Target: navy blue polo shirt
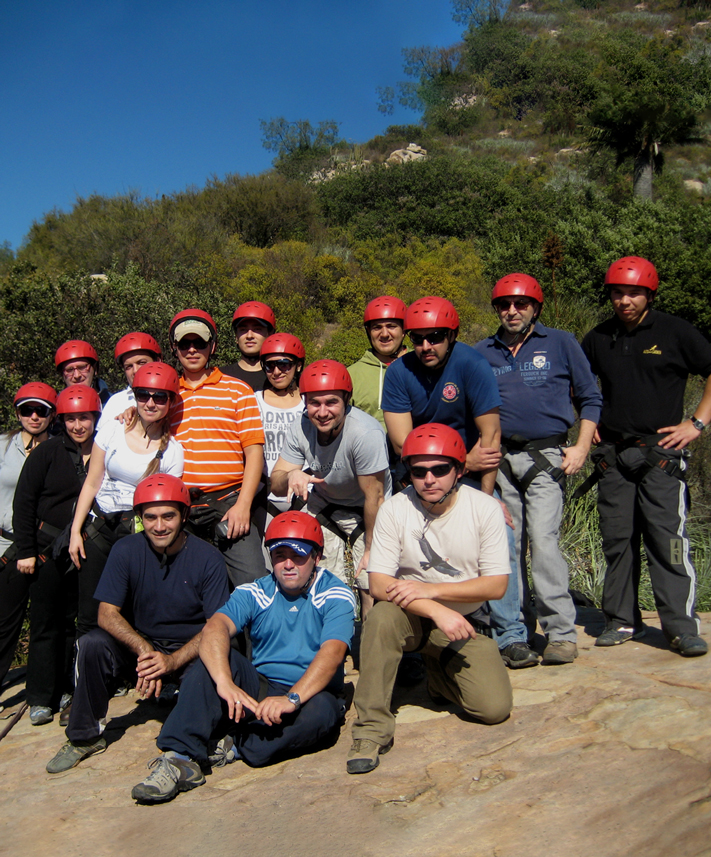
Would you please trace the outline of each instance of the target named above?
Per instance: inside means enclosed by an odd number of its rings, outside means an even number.
[[[503,436],[520,435],[532,441],[566,432],[575,422],[574,403],[582,419],[599,422],[602,398],[589,364],[578,342],[571,333],[548,327],[537,321],[535,326],[514,357],[510,349],[500,338],[501,331],[476,344],[475,350],[483,355],[493,370],[502,400],[500,415]]]
[[[445,366],[431,371],[425,368],[414,352],[408,353],[390,365],[385,374],[382,399],[382,411],[396,413],[411,413],[414,427],[431,422],[442,423],[459,431],[468,451],[474,446],[480,436],[474,422],[475,418],[501,405],[501,400],[495,378],[486,360],[471,347],[456,341]]]
[[[227,570],[222,556],[216,548],[192,535],[188,535],[184,547],[161,568],[159,556],[153,551],[146,536],[139,533],[121,539],[113,546],[94,595],[96,599],[116,606],[135,630],[153,642],[159,641],[168,652],[179,648],[201,631],[208,618],[226,603],[229,596]]]

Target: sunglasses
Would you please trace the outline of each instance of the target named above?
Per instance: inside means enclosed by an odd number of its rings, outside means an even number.
[[[152,399],[156,405],[165,405],[169,400],[169,393],[166,391],[156,391],[145,389],[137,389],[133,391],[137,402],[144,404],[148,402]]]
[[[509,299],[503,298],[505,299],[497,299],[495,306],[498,311],[508,310],[511,305],[517,310],[521,311],[527,309],[532,305],[530,300],[525,298]]]
[[[425,334],[421,334],[411,331],[408,334],[411,341],[414,346],[422,346],[426,340],[430,345],[434,345],[442,343],[447,338],[449,331],[448,329],[435,329]]]
[[[431,467],[427,467],[414,465],[409,468],[411,476],[415,478],[422,479],[426,478],[427,474],[431,473],[436,479],[447,475],[455,467],[454,463],[450,462],[449,463],[437,465]]]
[[[49,406],[30,403],[20,404],[18,411],[22,417],[30,417],[34,414],[43,419],[50,415],[52,410]]]
[[[183,337],[177,344],[177,348],[182,351],[188,351],[192,348],[199,350],[207,349],[210,343],[199,337],[191,338]]]
[[[273,372],[277,369],[283,373],[287,373],[290,369],[296,365],[296,361],[284,358],[264,362],[263,365],[265,372],[269,373]]]

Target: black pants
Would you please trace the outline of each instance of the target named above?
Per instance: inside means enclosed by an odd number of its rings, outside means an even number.
[[[696,575],[690,556],[686,525],[686,484],[677,477],[668,475],[657,465],[644,474],[646,455],[644,450],[633,447],[619,454],[617,467],[608,469],[599,483],[598,504],[604,551],[607,565],[603,594],[603,609],[608,626],[638,628],[641,624],[638,595],[641,567],[641,545],[645,549],[655,601],[665,635],[670,639],[685,633],[699,634],[699,621],[694,609]],[[680,460],[680,453],[669,449],[669,459]],[[605,446],[599,446],[599,454],[604,454]]]
[[[157,743],[162,751],[175,751],[201,762],[207,760],[209,739],[218,740],[230,731],[234,736],[241,758],[251,766],[263,766],[281,759],[309,751],[336,735],[345,710],[344,702],[329,691],[323,690],[306,702],[297,712],[283,717],[281,724],[268,726],[248,713],[238,726],[227,718],[227,704],[217,694],[216,687],[203,663],[198,659],[186,672],[176,707],[172,710],[161,731]],[[253,665],[237,651],[230,650],[230,663],[235,684],[255,699],[260,699],[260,677]],[[262,677],[262,696],[283,696],[288,692],[289,686],[267,681]]]
[[[0,564],[0,686],[4,681],[13,660],[26,612],[31,580],[31,576],[18,572],[16,562],[10,562],[5,565]]]
[[[26,683],[26,699],[29,704],[57,708],[62,694],[72,690],[72,666],[77,608],[77,584],[76,571],[68,559],[55,561],[49,558],[30,576],[29,594],[30,598],[30,637]]]
[[[97,628],[81,636],[77,641],[74,696],[66,736],[73,742],[94,742],[102,732],[110,701],[121,679],[129,678],[135,683],[137,677],[136,672],[137,656],[104,630]]]

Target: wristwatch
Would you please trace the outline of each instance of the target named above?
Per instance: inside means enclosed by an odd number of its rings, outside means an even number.
[[[295,706],[295,710],[299,710],[301,706],[301,702],[299,694],[291,692],[286,694],[288,700]]]
[[[689,418],[694,428],[700,432],[704,430],[707,425],[693,415]]]

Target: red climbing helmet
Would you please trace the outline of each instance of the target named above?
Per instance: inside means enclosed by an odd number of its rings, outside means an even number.
[[[304,370],[299,381],[299,389],[302,394],[313,393],[320,393],[334,390],[352,394],[353,387],[351,378],[345,366],[337,361],[328,359],[322,359],[308,365]]]
[[[193,308],[184,310],[176,314],[170,324],[169,333],[171,342],[180,341],[186,334],[193,333],[206,340],[217,342],[217,329],[213,318],[207,312]],[[207,330],[209,336],[204,335]]]
[[[140,389],[155,391],[165,391],[177,397],[180,389],[178,375],[174,368],[162,362],[153,362],[142,365],[135,373],[131,386],[133,390]]]
[[[31,382],[21,386],[14,397],[14,405],[17,407],[26,402],[34,402],[44,404],[52,408],[56,408],[57,396],[56,391],[50,386],[42,382]]]
[[[441,328],[455,330],[459,327],[459,316],[453,304],[444,298],[433,296],[417,299],[406,311],[404,327],[406,331],[422,329],[432,329]]]
[[[98,363],[98,356],[96,351],[90,343],[82,340],[70,340],[60,345],[55,354],[55,366],[59,369],[61,365],[71,360],[82,359],[93,361],[94,364]]]
[[[425,455],[450,458],[461,464],[465,463],[467,453],[465,445],[459,433],[450,427],[439,423],[426,423],[412,430],[407,436],[403,445],[401,456],[404,461],[413,455]]]
[[[56,401],[56,409],[57,415],[75,414],[85,412],[100,413],[102,409],[101,401],[98,392],[94,389],[83,384],[75,384],[67,387],[58,394]]]
[[[291,334],[285,333],[277,333],[271,335],[264,340],[261,348],[260,355],[262,363],[267,356],[280,355],[290,356],[298,360],[305,360],[305,350],[303,345],[299,338]]]
[[[134,509],[149,503],[177,503],[189,508],[191,503],[189,490],[182,480],[174,476],[163,473],[156,473],[139,482],[134,492],[133,505]]]
[[[269,327],[270,331],[274,331],[276,327],[276,321],[274,311],[266,304],[259,301],[249,301],[238,306],[233,315],[232,325],[234,329],[238,325],[240,321],[248,319],[260,321]]]
[[[605,278],[605,285],[624,285],[645,287],[651,291],[657,291],[659,280],[657,272],[653,264],[644,258],[633,256],[628,256],[615,261],[608,269]]]
[[[131,332],[120,338],[115,347],[115,360],[118,365],[122,367],[123,359],[128,353],[136,351],[147,352],[154,355],[155,360],[160,360],[162,356],[162,352],[159,343],[151,335],[141,332]]]
[[[287,511],[276,516],[268,525],[265,535],[265,542],[268,548],[270,542],[293,539],[309,542],[321,550],[324,545],[323,531],[320,524],[314,517],[306,513],[298,511]]]
[[[497,282],[492,292],[492,305],[494,305],[497,299],[504,297],[515,296],[524,296],[536,301],[542,306],[544,302],[544,296],[540,285],[536,279],[526,274],[520,273],[513,273],[504,277]]]
[[[403,325],[407,309],[405,303],[398,298],[390,296],[382,296],[370,301],[366,307],[363,320],[366,327],[371,322],[381,320],[391,320],[398,321]]]

